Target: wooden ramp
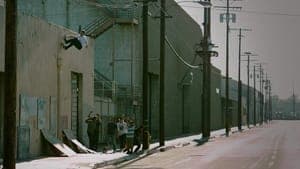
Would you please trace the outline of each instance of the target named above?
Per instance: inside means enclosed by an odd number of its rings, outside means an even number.
[[[55,137],[50,134],[50,132],[44,129],[42,129],[41,132],[46,142],[48,142],[51,146],[53,149],[53,153],[54,151],[55,155],[62,156],[67,156],[67,157],[76,155],[76,152],[75,152],[66,145],[61,141]]]
[[[76,138],[73,134],[73,132],[69,129],[64,129],[63,132],[64,138],[64,142],[68,145],[75,151],[78,153],[96,153],[95,151],[91,150],[86,147],[76,139]]]

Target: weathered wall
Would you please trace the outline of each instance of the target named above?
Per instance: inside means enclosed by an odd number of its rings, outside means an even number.
[[[199,133],[201,130],[201,109],[202,77],[202,73],[199,69],[193,70],[185,66],[176,56],[166,43],[165,80],[165,115],[166,119],[165,123],[166,137],[172,137],[180,135],[184,133]],[[166,19],[166,35],[173,46],[182,57],[188,62],[192,64],[199,64],[201,61],[199,56],[195,56],[194,47],[196,43],[199,43],[202,37],[200,26],[182,9],[172,0],[167,0],[167,6],[171,6],[173,7],[168,9],[168,13],[173,17],[170,19]],[[149,70],[151,73],[159,75],[159,60],[160,56],[159,52],[160,48],[159,19],[156,19],[149,17]],[[193,72],[192,83],[185,85],[182,84],[185,78],[190,78],[190,72]],[[157,16],[159,13],[159,9],[155,7],[156,8],[150,8],[150,13]],[[154,123],[158,123],[158,115],[156,115],[156,119],[151,121]],[[154,131],[158,131],[158,124],[157,127]],[[157,114],[160,112],[159,111],[153,112]],[[159,106],[159,103],[154,106]]]
[[[18,65],[17,77],[18,97],[20,100],[20,95],[30,98],[26,100],[39,99],[45,101],[46,111],[44,116],[45,120],[43,128],[54,130],[58,128],[58,137],[62,129],[71,127],[71,72],[81,73],[82,77],[82,85],[81,83],[82,94],[81,98],[82,102],[80,110],[80,134],[79,138],[85,143],[87,143],[86,126],[84,121],[89,111],[93,109],[93,68],[94,44],[93,40],[89,40],[89,47],[79,51],[73,47],[68,50],[64,50],[61,45],[64,34],[74,34],[61,27],[53,25],[34,17],[19,15],[18,22],[18,41],[17,45]],[[41,119],[31,114],[27,118],[30,129],[30,156],[40,155],[42,151],[39,127],[37,121]],[[23,123],[22,118],[27,116],[20,111],[19,124]],[[50,126],[50,124],[56,124],[52,120],[57,120],[57,126]],[[57,113],[56,119],[51,113]]]
[[[221,78],[222,78],[220,70],[212,66],[211,73],[211,129],[214,130],[224,128],[224,115],[222,111],[221,98]]]
[[[5,45],[4,47],[5,43],[4,43],[5,41],[5,36],[4,38],[5,32],[5,14],[4,1],[2,0],[0,0],[0,72],[4,72],[5,60],[4,54],[5,50],[4,51]]]
[[[246,125],[247,120],[246,116],[248,112],[249,114],[249,120],[250,124],[253,124],[254,120],[254,88],[250,86],[249,91],[249,110],[247,110],[247,85],[242,83],[242,123]],[[229,93],[230,105],[231,115],[230,113],[232,125],[236,126],[237,124],[237,120],[238,102],[237,98],[238,94],[238,85],[237,81],[233,79],[229,79]],[[256,121],[258,122],[260,119],[260,105],[258,95],[258,91],[256,88]],[[224,114],[225,107],[224,103],[225,99],[225,77],[223,77],[222,82],[222,88],[221,92],[222,98],[222,110]]]

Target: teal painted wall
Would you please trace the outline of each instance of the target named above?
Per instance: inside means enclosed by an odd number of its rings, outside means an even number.
[[[102,16],[109,16],[105,12],[103,8],[96,7],[94,4],[84,0],[18,0],[18,10],[23,13],[27,15],[31,15],[42,18],[48,22],[63,26],[70,29],[74,31],[78,31],[79,25],[84,26],[88,24],[96,18]]]

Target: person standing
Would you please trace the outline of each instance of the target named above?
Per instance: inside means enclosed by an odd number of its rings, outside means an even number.
[[[142,142],[142,133],[143,129],[141,125],[140,127],[136,128],[134,132],[134,141],[133,145],[136,145],[137,146],[134,150],[135,153],[138,152],[139,148],[140,149]]]
[[[125,119],[120,119],[119,123],[118,124],[118,134],[120,143],[120,147],[121,151],[123,151],[125,147],[126,141],[126,134],[128,130],[128,128],[127,123],[123,120]]]
[[[132,154],[133,150],[134,133],[135,128],[134,123],[135,122],[131,121],[129,123],[128,131],[126,135],[126,146],[127,154]]]
[[[88,117],[85,122],[87,123],[87,132],[89,139],[89,148],[95,151],[97,150],[98,139],[99,137],[99,133],[100,119],[98,113],[96,116],[92,116],[92,114],[93,112],[91,111],[88,116]]]
[[[107,140],[108,146],[109,146],[113,148],[113,152],[116,152],[116,140],[118,129],[117,130],[117,125],[112,117],[111,119],[110,117],[110,120],[107,125]]]

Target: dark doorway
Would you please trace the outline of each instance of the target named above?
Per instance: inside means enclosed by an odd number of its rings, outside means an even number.
[[[82,102],[81,104],[82,93],[81,82],[82,76],[81,74],[72,72],[71,75],[71,130],[72,130],[74,135],[80,140],[81,132],[81,123],[80,123],[82,116],[82,112],[81,108]]]

